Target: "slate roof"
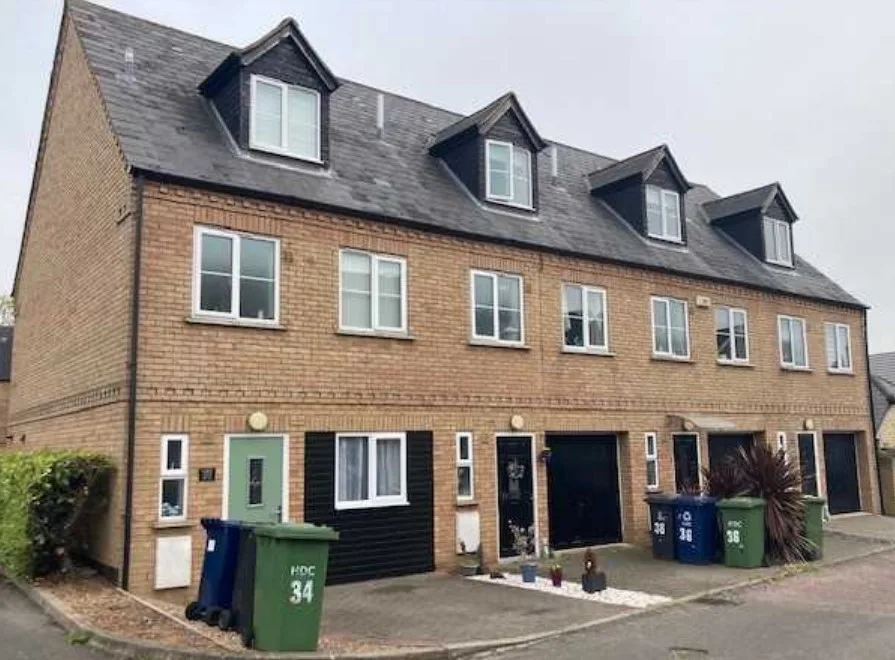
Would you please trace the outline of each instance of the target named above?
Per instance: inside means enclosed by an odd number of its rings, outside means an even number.
[[[671,156],[667,145],[662,145],[609,165],[587,175],[588,182],[592,191],[598,190],[617,182],[622,181],[636,175],[640,175],[646,178],[654,171],[663,158],[667,158],[672,166],[672,171],[679,177],[684,188],[691,187],[682,174]]]
[[[797,220],[797,217],[779,183],[775,182],[758,188],[708,202],[703,205],[703,209],[711,221],[754,209],[760,209],[764,211],[768,208],[775,197],[780,196],[787,211]]]
[[[10,382],[11,372],[13,337],[13,328],[6,326],[0,326],[0,382]]]
[[[376,126],[377,90],[345,79],[331,97],[330,170],[324,173],[270,163],[264,157],[237,153],[197,87],[224,59],[239,49],[79,0],[70,0],[68,6],[126,159],[136,172],[362,215],[431,230],[744,285],[854,306],[862,303],[798,256],[795,269],[779,269],[761,262],[710,225],[700,205],[719,196],[703,185],[694,186],[686,195],[688,249],[669,247],[646,240],[589,191],[586,175],[615,163],[609,158],[557,143],[558,178],[550,177],[549,149],[539,154],[539,210],[536,217],[491,209],[475,200],[428,149],[434,135],[462,119],[460,115],[393,94],[385,93],[385,131],[381,138]],[[135,54],[135,81],[123,74],[123,53],[130,46]]]
[[[870,355],[869,362],[871,376],[874,419],[878,430],[889,406],[895,403],[895,352]]]

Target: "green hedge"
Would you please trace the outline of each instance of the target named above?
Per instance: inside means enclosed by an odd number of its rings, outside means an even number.
[[[0,453],[0,565],[13,575],[29,578],[47,574],[65,567],[72,552],[85,552],[98,515],[106,505],[112,465],[107,457],[97,454],[62,451],[39,451],[31,453]]]

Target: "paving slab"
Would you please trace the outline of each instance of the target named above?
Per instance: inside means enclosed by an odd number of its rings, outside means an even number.
[[[867,514],[849,514],[841,516],[835,516],[826,524],[826,529],[836,533],[854,535],[868,538],[895,542],[895,517]]]

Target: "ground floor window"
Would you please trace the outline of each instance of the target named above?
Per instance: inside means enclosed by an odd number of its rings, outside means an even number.
[[[160,499],[159,518],[163,520],[181,520],[186,518],[187,477],[188,473],[188,435],[166,435],[162,437],[161,448]]]
[[[659,486],[658,461],[658,456],[657,433],[645,433],[645,440],[646,468],[646,476],[647,488],[656,490]]]
[[[336,485],[335,502],[336,509],[346,509],[402,505],[407,504],[406,445],[406,433],[347,433],[336,435],[335,460]]]
[[[458,490],[458,499],[465,500],[473,499],[474,495],[473,476],[473,463],[472,434],[468,432],[462,432],[457,434],[456,438],[457,446],[457,468]]]

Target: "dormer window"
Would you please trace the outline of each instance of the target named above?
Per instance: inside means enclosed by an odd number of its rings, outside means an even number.
[[[531,156],[528,150],[507,142],[488,140],[486,144],[486,187],[488,200],[528,208],[532,208]]]
[[[646,185],[645,190],[647,217],[647,232],[649,237],[668,241],[681,242],[682,238],[681,229],[680,204],[679,194],[675,191],[664,189],[654,186]]]
[[[253,74],[251,81],[250,148],[316,162],[321,162],[320,143],[320,93],[315,90],[288,84]]]
[[[793,266],[791,244],[791,228],[788,222],[768,217],[764,217],[764,240],[766,261],[770,263],[789,267]]]

